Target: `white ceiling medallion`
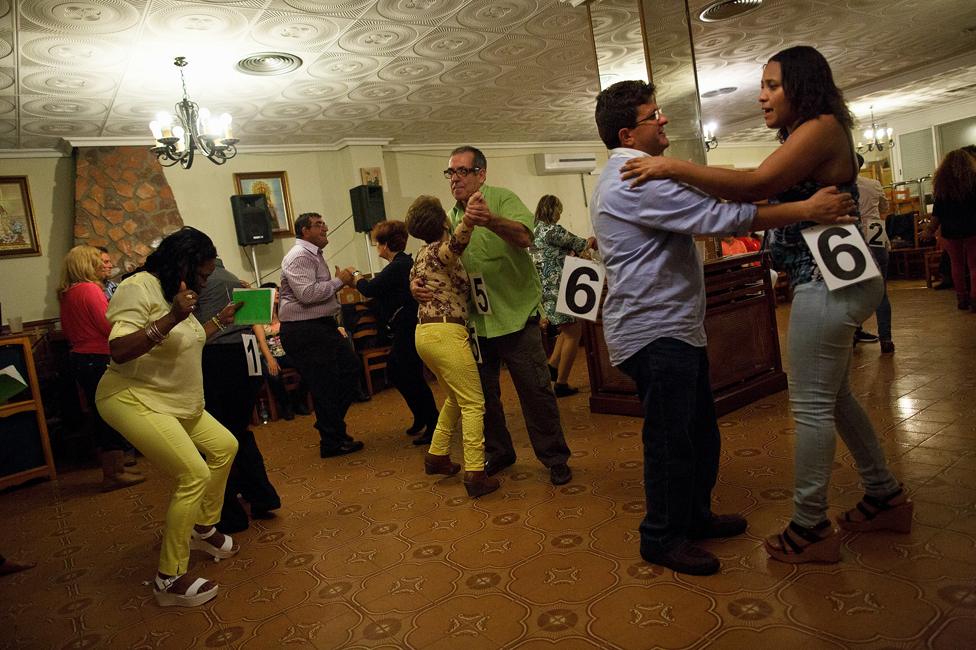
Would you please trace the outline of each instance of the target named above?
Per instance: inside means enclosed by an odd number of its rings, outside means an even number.
[[[702,21],[709,22],[719,22],[733,19],[755,10],[762,6],[763,0],[719,0],[721,1],[711,3],[700,11],[699,17]]]

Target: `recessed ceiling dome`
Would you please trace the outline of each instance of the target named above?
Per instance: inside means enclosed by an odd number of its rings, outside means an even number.
[[[263,52],[250,55],[238,62],[236,67],[240,71],[247,74],[258,76],[274,76],[286,74],[298,69],[303,63],[302,59],[294,55],[280,52]]]
[[[708,22],[714,22],[730,20],[752,11],[762,6],[763,0],[720,0],[709,5],[702,10],[698,17],[703,21]]]

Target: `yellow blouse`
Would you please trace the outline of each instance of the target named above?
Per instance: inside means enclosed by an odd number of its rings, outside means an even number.
[[[202,370],[202,352],[206,339],[205,330],[194,316],[190,316],[172,329],[165,340],[145,354],[125,363],[111,362],[100,382],[96,394],[96,400],[103,399],[128,388],[149,409],[179,418],[198,417],[204,409]],[[151,322],[160,319],[170,311],[172,305],[165,300],[159,280],[148,272],[140,272],[121,282],[113,297],[106,316],[112,325],[109,341],[143,329]]]

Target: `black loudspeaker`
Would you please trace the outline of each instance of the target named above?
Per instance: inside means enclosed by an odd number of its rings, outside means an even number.
[[[264,194],[247,194],[243,195],[232,195],[230,199],[238,242],[239,246],[246,246],[271,243],[273,240],[271,215],[267,204],[267,200]]]
[[[382,187],[378,185],[361,185],[349,189],[355,229],[358,232],[369,232],[378,223],[386,219]]]

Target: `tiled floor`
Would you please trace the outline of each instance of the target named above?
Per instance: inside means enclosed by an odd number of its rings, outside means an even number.
[[[498,648],[973,648],[976,638],[976,315],[956,311],[952,292],[933,292],[912,281],[893,284],[896,355],[880,356],[877,344],[857,347],[852,382],[882,435],[892,464],[916,499],[915,529],[909,535],[877,533],[846,536],[841,564],[789,566],[766,560],[761,537],[782,527],[790,516],[793,434],[784,392],[721,418],[724,446],[715,508],[746,512],[751,526],[744,537],[708,545],[723,561],[723,572],[713,577],[683,577],[640,561],[635,530],[643,511],[639,419],[589,414],[586,391],[560,401],[576,479],[555,489],[531,454],[510,385],[505,389],[510,423],[520,445],[520,458],[497,493],[471,502],[457,477],[438,480],[422,473],[422,452],[404,436],[404,406],[392,389],[351,410],[351,430],[368,444],[363,454],[321,461],[308,417],[259,427],[259,440],[284,504],[276,519],[258,522],[238,537],[244,548],[236,559],[215,564],[195,552],[191,571],[219,582],[221,591],[215,601],[194,610],[157,608],[145,582],[154,572],[168,483],[147,465],[149,480],[135,489],[99,494],[96,469],[66,473],[58,480],[0,494],[0,550],[12,558],[38,560],[36,569],[0,579],[0,648],[280,647],[493,649]],[[832,515],[861,497],[849,454],[840,444],[831,490]],[[574,380],[585,387],[585,363],[581,354]],[[789,308],[780,308],[782,333]]]

